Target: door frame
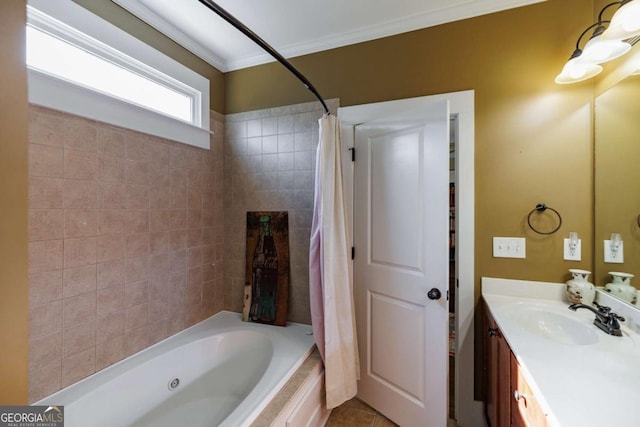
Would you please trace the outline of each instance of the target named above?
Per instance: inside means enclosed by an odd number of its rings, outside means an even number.
[[[338,108],[338,116],[341,121],[341,133],[344,149],[349,150],[353,148],[355,143],[355,125],[381,118],[400,107],[406,109],[419,109],[436,101],[445,100],[449,101],[451,115],[457,115],[459,136],[455,159],[456,194],[456,275],[458,282],[455,299],[456,315],[455,409],[456,419],[461,426],[484,426],[483,402],[474,400],[474,244],[474,208],[475,181],[474,166],[475,140],[474,132],[474,90],[464,91]],[[353,178],[354,168],[350,153],[346,151],[343,156],[343,166],[346,203],[351,217],[350,238],[353,244]]]

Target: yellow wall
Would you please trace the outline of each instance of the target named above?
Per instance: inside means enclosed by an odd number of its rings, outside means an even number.
[[[360,104],[471,89],[475,90],[475,296],[479,301],[481,276],[561,282],[569,279],[568,268],[590,269],[592,265],[593,213],[592,82],[566,86],[555,85],[554,79],[574,49],[576,37],[593,21],[593,0],[550,0],[546,2],[296,58],[291,62],[304,73],[325,98],[340,98],[342,106]],[[225,74],[226,112],[231,113],[313,100],[312,96],[278,64],[268,64]],[[538,235],[527,227],[527,215],[541,201],[561,212],[563,224],[559,232],[549,236]],[[526,259],[497,259],[492,257],[492,236],[522,236],[527,238]],[[584,243],[581,263],[563,261],[563,239],[570,231],[577,231]],[[476,381],[476,397],[482,394],[480,381]],[[476,372],[482,372],[480,358],[476,358]],[[478,321],[476,338],[480,337]]]
[[[163,53],[195,71],[210,80],[210,101],[211,109],[224,114],[224,75],[218,70],[167,37],[110,0],[73,0],[74,2],[115,25]]]
[[[475,89],[476,174],[476,290],[481,276],[491,276],[560,282],[568,279],[567,268],[576,267],[576,263],[563,261],[562,240],[571,231],[577,231],[584,242],[592,241],[592,162],[591,121],[592,82],[561,87],[553,80],[571,53],[577,36],[592,21],[593,5],[592,0],[551,0],[534,5],[296,58],[293,62],[309,78],[325,98],[339,97],[343,106],[469,89]],[[226,74],[226,111],[230,113],[306,101],[314,99],[278,64],[269,64]],[[539,201],[547,204],[562,213],[563,224],[559,233],[541,237],[527,228],[526,216]],[[492,257],[492,236],[523,236],[527,238],[527,256],[526,260],[496,259]],[[593,263],[590,244],[585,244],[581,266],[589,269]]]
[[[24,59],[26,8],[26,0],[2,0],[0,4],[0,49],[2,60],[2,77],[0,81],[0,278],[0,340],[2,347],[0,354],[0,405],[23,404],[27,403],[28,329],[28,296],[27,213],[27,199],[28,167],[27,163],[28,121],[26,71]]]

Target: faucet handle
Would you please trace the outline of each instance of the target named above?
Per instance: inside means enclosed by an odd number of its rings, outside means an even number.
[[[594,301],[593,302],[594,306],[596,306],[599,312],[605,315],[607,315],[610,313],[611,309],[611,307],[601,305]]]

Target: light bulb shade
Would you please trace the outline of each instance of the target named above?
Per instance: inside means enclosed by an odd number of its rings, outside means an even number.
[[[582,63],[578,62],[579,56],[571,59],[565,64],[561,73],[556,77],[555,82],[558,84],[567,84],[576,83],[593,77],[599,74],[603,69],[600,65],[591,63]]]
[[[599,64],[607,62],[617,58],[628,52],[631,48],[631,44],[618,40],[604,40],[601,35],[590,39],[585,46],[581,55],[577,58],[577,62],[583,64],[590,63],[595,64]]]
[[[619,8],[612,18],[608,27],[602,35],[603,40],[625,40],[640,35],[640,0],[632,0]]]

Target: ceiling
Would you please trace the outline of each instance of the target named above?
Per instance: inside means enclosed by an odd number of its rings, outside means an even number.
[[[216,0],[217,4],[224,8],[258,35],[285,57],[292,57],[388,36],[427,27],[539,2],[543,0],[321,0]],[[269,62],[273,59],[249,39],[196,0],[111,0],[165,34],[221,71],[225,72]]]

